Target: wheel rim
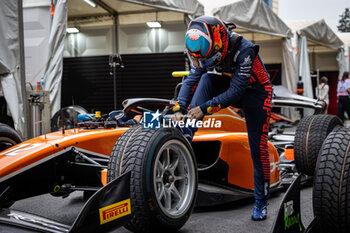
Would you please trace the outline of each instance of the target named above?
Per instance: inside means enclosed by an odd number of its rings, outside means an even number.
[[[190,152],[184,144],[178,140],[173,139],[165,143],[160,149],[156,157],[153,172],[153,181],[155,194],[157,202],[164,214],[172,218],[178,218],[183,216],[191,206],[194,197],[195,191],[196,174],[193,160]]]
[[[10,138],[6,137],[0,137],[0,151],[6,150],[7,149],[17,144],[15,141]]]

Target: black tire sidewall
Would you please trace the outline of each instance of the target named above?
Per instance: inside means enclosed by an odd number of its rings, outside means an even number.
[[[295,161],[297,169],[307,175],[314,175],[318,156],[324,142],[324,141],[330,133],[340,126],[342,126],[342,122],[338,117],[331,115],[323,115],[322,114],[309,116],[304,118],[300,121],[296,131],[294,148],[295,150]],[[325,125],[321,124],[327,122],[329,123]]]
[[[20,136],[19,135],[16,130],[9,126],[5,124],[1,123],[0,124],[0,141],[2,137],[8,139],[8,142],[10,142],[14,145],[15,145],[22,142],[22,140]]]
[[[345,138],[345,133],[350,138],[349,129],[344,128],[340,128],[331,133],[324,142],[317,161],[315,179],[314,177],[313,194],[313,208],[315,217],[319,219],[321,230],[320,232],[338,232],[343,233],[348,232],[350,225],[348,221],[350,217],[349,211],[350,207],[349,199],[350,201],[350,157],[348,157],[349,151],[345,150],[344,151],[339,149],[342,145],[348,149],[350,143]],[[344,172],[342,176],[337,173],[342,166],[344,166]],[[341,187],[341,191],[339,194],[339,184],[342,183]],[[339,135],[343,135],[340,138]]]

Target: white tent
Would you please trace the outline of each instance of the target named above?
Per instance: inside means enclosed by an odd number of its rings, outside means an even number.
[[[309,53],[312,51],[313,55],[318,54],[322,56],[323,53],[328,53],[333,51],[334,55],[333,60],[336,61],[336,54],[338,51],[342,52],[343,42],[339,38],[325,22],[323,19],[318,21],[292,21],[286,22],[289,27],[293,30],[294,34],[294,46],[296,49],[298,57],[297,58],[297,62],[299,69],[299,76],[301,76],[304,84],[304,95],[313,98],[313,93],[311,79],[310,74],[310,64],[312,64],[312,69],[311,71],[315,71],[320,66],[314,61],[309,61]],[[339,62],[338,66],[340,67],[343,65]],[[329,67],[325,68],[329,70]]]
[[[292,35],[290,28],[261,0],[237,0],[230,4],[213,10],[213,14],[223,20],[223,21],[235,23],[238,29],[234,30],[249,40],[260,45],[260,54],[265,64],[266,63],[282,63],[282,85],[286,86],[290,91],[295,92],[296,88],[297,73],[293,59],[293,53],[290,39]]]
[[[22,0],[16,1],[0,1],[0,65],[1,87],[14,123],[15,128],[25,139],[29,137],[30,126],[28,112],[28,103],[26,90],[25,86],[26,82],[24,60],[25,59],[24,44],[23,5],[38,3],[33,1],[26,1],[22,4]],[[53,80],[60,80],[62,72],[62,59],[63,49],[61,52],[57,50],[59,47],[63,48],[65,31],[66,19],[66,15],[65,0],[53,1],[56,7],[56,11],[55,15],[50,23],[52,24],[50,38],[48,42],[50,49],[50,54],[44,54],[45,58],[50,57],[40,66],[46,67],[47,89],[52,90],[54,94],[57,88],[52,86]],[[33,53],[37,53],[36,49]],[[29,56],[32,54],[25,54]]]
[[[184,15],[194,17],[204,13],[204,7],[195,0],[180,0],[176,1],[168,0],[96,0],[97,7],[90,7],[81,0],[69,0],[66,7],[66,0],[56,0],[52,1],[55,7],[55,11],[46,40],[41,39],[40,43],[47,41],[48,52],[47,59],[38,59],[35,63],[39,68],[30,81],[34,83],[39,80],[43,73],[45,84],[45,90],[50,91],[51,115],[59,109],[61,96],[62,60],[65,38],[67,21],[67,14],[71,21],[69,22],[89,21],[89,16],[91,21],[98,24],[103,17],[110,17],[115,27],[124,23],[137,20],[145,22],[152,20],[156,20],[158,16],[162,19],[167,18],[176,18],[180,14],[184,20]],[[26,139],[29,136],[27,130],[29,123],[27,123],[27,105],[25,85],[26,81],[24,73],[23,25],[19,22],[22,22],[22,0],[16,1],[0,1],[0,72],[2,92],[6,100],[16,128]],[[24,0],[26,6],[33,7],[51,1],[44,1]],[[34,54],[26,54],[27,58],[36,53],[37,49],[31,48]],[[32,34],[36,33],[34,29]],[[38,40],[30,42],[39,42]],[[69,9],[67,13],[67,5]]]
[[[0,1],[0,75],[2,91],[13,119],[15,127],[22,136],[27,137],[27,131],[25,126],[27,122],[26,119],[26,114],[27,110],[26,105],[27,104],[25,92],[24,65],[23,31],[22,14],[22,1]]]
[[[322,18],[321,20],[315,21],[305,21],[307,20],[299,21],[288,21],[286,22],[289,27],[294,31],[292,32],[297,32],[299,36],[304,36],[308,39],[307,40],[319,46],[323,46],[328,47],[331,49],[336,50],[343,45],[343,43],[340,39],[334,32],[326,23]]]

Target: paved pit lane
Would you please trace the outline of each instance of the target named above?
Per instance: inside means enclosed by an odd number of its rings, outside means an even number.
[[[281,200],[285,192],[279,192],[272,195],[269,201],[268,212],[268,216],[267,220],[259,222],[255,222],[250,219],[254,200],[250,199],[243,200],[217,207],[196,209],[186,224],[179,232],[182,233],[232,233],[256,233],[270,232],[273,223]],[[72,224],[83,204],[82,192],[75,192],[65,199],[54,197],[50,195],[43,195],[19,201],[14,204],[11,208],[43,216],[67,224]],[[312,187],[305,187],[301,193],[302,219],[305,226],[308,226],[313,217],[312,206]],[[130,232],[124,228],[120,228],[112,232],[119,233],[126,233]]]

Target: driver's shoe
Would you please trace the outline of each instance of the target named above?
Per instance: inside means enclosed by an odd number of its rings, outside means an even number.
[[[267,217],[267,203],[268,202],[264,201],[255,200],[255,203],[253,212],[252,216],[252,220],[257,221],[265,220]]]

